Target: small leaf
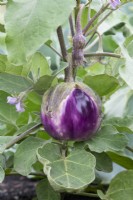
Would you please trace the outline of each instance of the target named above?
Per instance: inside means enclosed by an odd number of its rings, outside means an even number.
[[[127,199],[128,200],[132,200],[133,198],[133,170],[128,170],[130,171],[124,171],[115,176],[112,180],[106,194],[106,199],[111,200],[123,200]]]
[[[99,171],[107,172],[111,172],[113,168],[112,165],[112,161],[109,156],[105,153],[99,153],[93,152],[94,157],[95,155],[96,161],[96,169]]]
[[[6,73],[0,73],[0,90],[2,90],[10,94],[14,94],[22,92],[30,88],[31,86],[32,88],[32,82],[26,78],[19,76],[14,75]]]
[[[67,157],[63,157],[61,154],[59,146],[54,144],[47,144],[41,148],[38,149],[38,157],[40,161],[44,166],[44,172],[47,176],[50,183],[55,190],[62,191],[67,191],[69,192],[77,190],[82,190],[87,187],[87,185],[93,181],[95,177],[95,171],[94,173],[95,165],[95,158],[92,154],[87,152],[84,150],[76,150],[71,152]]]
[[[66,68],[68,67],[68,63],[66,62],[61,62],[61,65],[59,69],[53,71],[52,75],[55,76],[56,76],[62,71]]]
[[[118,83],[117,79],[116,79],[112,76],[110,76],[105,74],[102,74],[94,76],[89,76],[89,75],[84,78],[84,83],[86,84],[99,94],[100,96],[104,96],[112,92],[118,87]]]
[[[54,191],[53,188],[52,188],[46,178],[45,180],[41,180],[37,185],[36,190],[38,200],[53,200],[51,199],[56,200],[60,200],[60,193]]]
[[[112,152],[107,152],[107,153],[112,160],[112,161],[125,168],[126,169],[133,169],[133,158],[127,157],[125,154],[125,156],[118,153]]]
[[[31,172],[31,168],[33,164],[37,161],[36,155],[36,151],[39,147],[43,145],[45,141],[41,139],[33,137],[29,137],[26,139],[19,145],[15,154],[14,161],[14,169],[19,173],[24,176],[26,176]]]
[[[119,118],[121,117],[115,117],[105,120],[104,123],[106,125],[111,125],[115,126],[118,131],[120,132],[133,133],[133,117],[129,116],[130,117]]]
[[[31,62],[30,60],[31,68],[32,69],[30,69],[32,73],[33,79],[36,80],[39,78],[37,77],[41,77],[45,75],[51,75],[51,72],[50,67],[47,60],[46,59],[41,53],[37,52],[32,56]]]
[[[97,190],[97,193],[100,198],[100,199],[105,200],[107,200],[105,196],[101,190]]]
[[[40,77],[36,84],[34,86],[35,91],[40,94],[44,94],[44,91],[45,93],[47,89],[48,90],[52,83],[55,77],[53,76],[45,75],[41,77]]]
[[[99,153],[109,151],[119,151],[123,149],[124,149],[128,142],[128,141],[125,135],[121,134],[117,132],[116,128],[112,127],[114,126],[106,126],[102,127],[100,131],[94,136],[89,140],[85,142],[87,144],[91,151],[93,151]]]

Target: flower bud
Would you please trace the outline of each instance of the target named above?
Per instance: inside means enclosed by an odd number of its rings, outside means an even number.
[[[48,133],[50,135],[54,138],[58,140],[72,140],[79,141],[86,140],[95,133],[98,129],[100,125],[101,121],[101,102],[98,96],[89,87],[82,83],[77,83],[71,82],[73,83],[61,83],[58,85],[49,90],[44,94],[41,109],[41,113],[42,125],[43,123],[45,129]]]

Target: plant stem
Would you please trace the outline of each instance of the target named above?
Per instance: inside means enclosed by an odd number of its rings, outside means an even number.
[[[60,25],[57,30],[57,33],[60,46],[62,54],[62,56],[64,61],[69,61],[67,62],[69,63],[67,68],[64,70],[65,74],[65,82],[73,82],[74,80],[74,75],[73,68],[71,62],[72,64],[71,58],[68,60],[66,47],[65,45],[64,38],[62,30],[62,28]]]
[[[114,11],[112,10],[106,15],[104,16],[106,17],[102,17],[104,18],[100,20],[96,25],[97,26],[95,26],[86,34],[87,36],[93,32],[95,32],[100,24]]]
[[[73,195],[78,195],[92,197],[97,198],[99,196],[96,194],[90,193],[80,192],[78,193],[73,193]]]
[[[11,147],[15,144],[21,140],[27,135],[31,133],[41,127],[43,125],[40,123],[38,124],[37,124],[31,128],[27,130],[23,133],[18,136],[5,145],[5,149],[7,149]]]
[[[83,34],[85,35],[86,34],[88,30],[96,19],[108,8],[109,4],[107,4],[107,5],[101,8],[95,15],[88,23],[84,29],[83,30]]]
[[[62,157],[65,158],[67,156],[68,146],[68,142],[66,141],[62,141],[61,150]]]
[[[102,52],[100,53],[92,53],[84,54],[84,57],[96,57],[94,56],[99,57],[106,56],[110,57],[121,58],[121,55],[113,53],[106,52]]]
[[[50,48],[62,59],[63,59],[62,55],[52,46],[50,44],[49,48]]]
[[[80,4],[80,0],[76,0],[77,2],[77,8]]]
[[[60,46],[62,54],[63,60],[66,61],[67,61],[67,52],[64,39],[62,28],[60,25],[57,29],[57,33]]]
[[[85,47],[88,45],[93,38],[96,33],[95,31],[86,43]]]
[[[57,33],[60,46],[62,54],[63,60],[66,61],[67,61],[67,52],[64,39],[62,28],[60,25],[57,30]],[[71,75],[69,74],[71,74],[70,71],[70,67],[69,66],[64,70],[65,74],[65,81],[67,82],[68,80],[68,83]]]
[[[132,148],[128,146],[126,146],[126,149],[133,153],[133,148]]]
[[[75,33],[74,32],[74,27],[73,22],[72,15],[70,15],[69,20],[70,28],[72,37],[73,37]]]
[[[101,35],[98,31],[96,32],[99,38],[99,41],[98,52],[103,52],[102,37]]]

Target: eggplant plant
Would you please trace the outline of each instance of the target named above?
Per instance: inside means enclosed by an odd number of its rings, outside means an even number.
[[[4,0],[0,2],[0,184],[4,181],[5,176],[17,174],[31,178],[37,178],[36,195],[35,199],[40,200],[65,200],[65,195],[70,194],[89,197],[88,199],[94,198],[105,200],[132,200],[133,196],[133,22],[133,2],[129,0],[58,0],[54,1],[50,0]]]

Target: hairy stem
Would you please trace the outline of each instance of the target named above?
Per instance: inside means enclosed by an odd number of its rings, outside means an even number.
[[[107,4],[107,5],[101,8],[95,15],[88,23],[84,29],[83,30],[83,34],[85,35],[86,34],[88,30],[96,19],[108,8],[109,4]]]
[[[6,144],[5,149],[7,149],[11,147],[18,142],[24,138],[26,138],[24,137],[31,133],[40,128],[42,125],[43,124],[39,123],[37,124],[31,128],[27,130],[26,131],[15,138],[8,143]]]
[[[96,57],[94,56],[99,57],[106,56],[110,57],[121,58],[121,55],[113,53],[105,52],[100,52],[102,53],[98,52],[100,53],[92,53],[84,54],[84,57]]]

